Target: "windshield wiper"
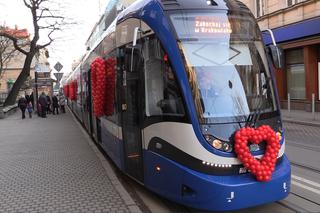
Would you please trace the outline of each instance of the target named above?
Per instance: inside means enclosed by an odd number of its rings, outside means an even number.
[[[248,127],[255,127],[256,123],[259,119],[261,114],[262,104],[263,106],[261,99],[260,99],[259,103],[260,101],[259,105],[252,114],[249,114],[248,118],[247,118],[245,126]]]

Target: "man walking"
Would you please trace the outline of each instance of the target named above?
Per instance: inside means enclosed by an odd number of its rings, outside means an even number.
[[[59,106],[58,99],[55,94],[52,98],[53,113],[54,116],[56,111],[57,114],[59,114]]]
[[[38,101],[41,108],[41,117],[45,118],[46,117],[47,105],[47,98],[44,92],[42,92],[42,94],[40,96]]]

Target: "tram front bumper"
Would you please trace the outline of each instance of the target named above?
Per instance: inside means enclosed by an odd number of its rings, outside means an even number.
[[[184,185],[190,188],[195,193],[190,193],[189,195],[183,196],[183,203],[186,205],[201,209],[220,211],[240,209],[259,205],[281,200],[288,196],[290,190],[291,174],[290,164],[286,156],[283,156],[283,160],[277,166],[270,181],[266,182],[258,182],[251,173],[229,176],[215,176],[200,174],[198,172],[188,171],[183,180]]]
[[[226,176],[219,176],[204,174],[190,169],[155,153],[147,151],[144,156],[145,158],[145,186],[151,190],[169,199],[181,204],[194,208],[213,211],[222,211],[233,210],[251,207],[277,201],[283,199],[288,196],[290,190],[291,172],[290,164],[288,158],[284,155],[282,161],[277,165],[270,181],[266,182],[260,182],[256,180],[254,176],[250,173]],[[161,166],[161,171],[154,171],[158,164]]]

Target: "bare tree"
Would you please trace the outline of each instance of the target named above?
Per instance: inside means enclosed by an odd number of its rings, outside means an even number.
[[[14,104],[17,96],[21,87],[27,79],[30,74],[31,66],[34,57],[41,49],[45,48],[50,45],[54,41],[53,32],[62,30],[62,27],[66,25],[65,17],[58,15],[59,11],[52,8],[50,3],[55,3],[48,0],[23,0],[24,5],[29,9],[32,16],[33,28],[34,28],[32,40],[30,37],[30,42],[27,48],[23,48],[19,43],[19,39],[15,36],[4,31],[0,31],[0,37],[2,36],[7,38],[11,40],[15,49],[25,55],[25,59],[23,67],[21,72],[19,76],[15,82],[7,98],[4,103],[4,106],[10,105]],[[39,44],[40,35],[40,31],[45,31],[47,38],[43,44]]]

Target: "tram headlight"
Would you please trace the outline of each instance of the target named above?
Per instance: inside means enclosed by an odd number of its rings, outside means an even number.
[[[223,151],[227,152],[231,152],[232,150],[232,145],[228,143],[224,142],[226,143],[223,143],[222,150],[223,148]]]
[[[220,140],[213,137],[212,135],[207,134],[203,136],[205,137],[205,138],[208,143],[213,147],[218,150],[220,150],[226,152],[232,152],[233,149],[232,144],[228,143],[229,142],[224,142]]]
[[[282,135],[280,131],[276,133],[278,135],[280,142],[282,139]]]
[[[222,147],[222,142],[220,140],[217,139],[213,140],[212,145],[212,146],[217,149],[221,149]]]
[[[215,138],[211,135],[207,134],[203,136],[205,137],[205,138],[208,143],[212,144],[212,143],[214,140]]]

